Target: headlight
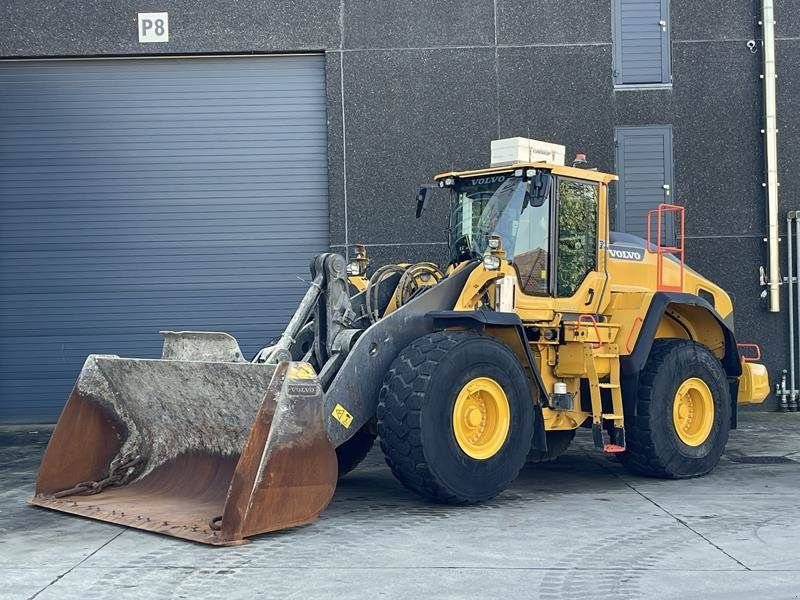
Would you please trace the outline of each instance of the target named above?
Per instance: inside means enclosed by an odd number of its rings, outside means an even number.
[[[488,247],[492,250],[496,250],[500,249],[501,245],[501,238],[496,235],[490,235],[488,238]]]
[[[501,260],[499,257],[492,255],[488,255],[483,258],[483,264],[485,269],[490,270],[498,270],[501,264]]]
[[[349,276],[357,276],[361,275],[361,267],[359,263],[355,261],[348,263],[346,267],[346,271]]]

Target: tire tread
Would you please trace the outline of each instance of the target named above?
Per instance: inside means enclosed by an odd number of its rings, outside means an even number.
[[[422,440],[422,410],[431,381],[440,375],[439,366],[457,346],[486,336],[470,331],[445,330],[432,333],[417,339],[401,352],[387,373],[379,395],[377,411],[380,444],[387,463],[395,477],[408,489],[436,502],[455,505],[473,504],[487,499],[492,496],[467,498],[448,488],[434,472],[426,460]],[[504,484],[509,484],[524,465],[523,459],[511,479]],[[508,348],[509,356],[515,356]]]
[[[628,428],[626,439],[626,452],[619,457],[626,468],[635,474],[666,479],[677,479],[688,476],[677,472],[669,467],[671,456],[666,456],[656,448],[650,425],[651,406],[657,393],[656,378],[671,360],[674,353],[679,352],[684,348],[688,348],[696,352],[700,348],[709,353],[708,349],[694,341],[674,338],[655,340],[648,360],[640,373],[637,403],[637,415],[633,420],[633,426]],[[701,476],[709,471],[705,471],[692,476]]]

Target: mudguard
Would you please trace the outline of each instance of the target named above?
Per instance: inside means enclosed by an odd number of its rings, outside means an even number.
[[[634,348],[630,355],[620,357],[620,361],[623,404],[626,415],[635,415],[639,373],[644,366],[650,353],[658,326],[669,304],[681,304],[701,307],[707,310],[719,324],[724,336],[726,350],[721,362],[728,377],[732,401],[732,428],[736,428],[737,420],[737,402],[739,378],[741,374],[741,361],[733,330],[733,323],[721,316],[706,300],[693,294],[678,292],[657,292],[653,298],[641,326]]]
[[[453,308],[470,274],[479,263],[474,262],[463,266],[438,284],[427,289],[398,309],[365,330],[352,347],[325,393],[325,426],[332,444],[337,447],[349,439],[375,415],[380,387],[391,365],[402,349],[418,338],[435,330],[433,321],[429,313],[437,310]]]
[[[512,349],[524,363],[527,372],[531,374],[534,386],[538,393],[534,399],[534,426],[533,445],[534,449],[546,452],[547,446],[541,398],[547,398],[547,392],[530,348],[521,319],[516,313],[510,313],[498,312],[486,309],[481,309],[473,311],[434,311],[429,314],[437,330],[455,327],[484,331],[502,328],[513,332],[514,343],[509,340],[502,340],[505,344],[513,343]]]

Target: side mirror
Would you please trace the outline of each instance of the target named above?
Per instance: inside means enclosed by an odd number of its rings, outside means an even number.
[[[530,186],[530,202],[533,207],[540,207],[547,201],[550,196],[553,178],[551,174],[539,172],[531,179]]]
[[[433,188],[432,184],[428,184],[420,187],[418,193],[417,191],[416,200],[417,204],[416,209],[416,218],[420,218],[424,211],[427,203],[432,194]]]

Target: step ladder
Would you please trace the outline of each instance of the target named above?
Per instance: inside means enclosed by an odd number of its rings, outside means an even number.
[[[595,347],[587,342],[584,346],[586,371],[590,392],[592,419],[592,429],[595,448],[608,453],[619,453],[625,451],[625,441],[624,420],[620,374],[619,352],[616,344],[609,344],[602,350]],[[608,359],[611,364],[609,382],[600,382],[595,363],[599,359]],[[612,413],[603,413],[601,394],[602,389],[610,390],[612,405]],[[605,429],[609,434],[609,442],[605,441]]]

